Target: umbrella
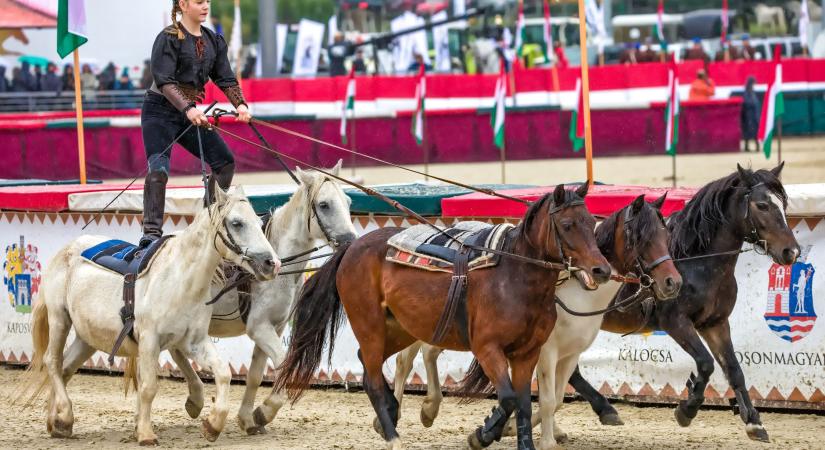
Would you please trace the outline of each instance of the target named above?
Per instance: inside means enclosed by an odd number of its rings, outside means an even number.
[[[31,55],[25,55],[18,58],[21,63],[26,62],[33,66],[40,66],[44,68],[50,63],[49,59],[43,57]]]

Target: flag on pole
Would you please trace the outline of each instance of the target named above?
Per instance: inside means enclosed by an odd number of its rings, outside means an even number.
[[[544,14],[543,31],[543,40],[541,45],[544,58],[547,64],[553,61],[551,57],[553,50],[552,30],[550,8],[549,0],[545,0],[543,7]]]
[[[415,138],[418,146],[422,145],[424,137],[424,119],[425,109],[426,87],[425,67],[423,65],[419,68],[418,81],[415,94],[416,108],[413,117],[411,132]]]
[[[585,132],[583,110],[583,100],[582,83],[581,78],[577,79],[575,94],[577,99],[576,106],[572,114],[569,134],[569,138],[573,145],[573,150],[578,153],[585,144]]]
[[[76,49],[88,41],[86,27],[85,0],[59,0],[58,7],[57,38],[57,51],[60,57],[64,58],[70,54]]]
[[[808,8],[808,4],[807,0],[802,0],[800,8],[800,13],[798,25],[798,29],[800,42],[803,47],[808,47],[808,28],[810,19],[809,14]]]
[[[659,0],[658,4],[657,13],[657,20],[656,24],[654,28],[654,33],[661,48],[663,52],[667,52],[667,42],[664,31],[664,0]]]
[[[729,26],[728,7],[728,0],[723,0],[723,4],[721,14],[721,19],[720,42],[723,46],[727,44],[727,31]]]
[[[354,115],[354,109],[356,90],[356,84],[354,66],[351,68],[346,90],[346,95],[343,103],[340,129],[340,133],[342,141],[345,145],[347,142],[347,117],[350,112]]]
[[[518,13],[516,30],[515,43],[515,48],[517,56],[520,58],[524,56],[525,32],[525,25],[524,10],[523,0],[519,0],[518,7]]]
[[[668,94],[665,111],[666,124],[666,131],[665,150],[668,155],[675,156],[677,151],[678,139],[680,109],[679,90],[679,85],[678,76],[674,65],[669,71]]]
[[[759,142],[763,149],[766,158],[770,158],[772,140],[775,134],[776,118],[780,117],[784,112],[784,99],[782,91],[782,66],[780,58],[781,48],[777,45],[774,52],[775,68],[774,78],[769,84],[763,104],[760,123],[757,137]]]
[[[500,65],[500,73],[496,83],[494,98],[494,104],[491,119],[491,124],[493,128],[495,145],[500,149],[504,148],[505,138],[505,119],[507,87],[507,74],[503,60]]]
[[[239,1],[236,0],[234,7],[234,15],[232,32],[229,44],[229,48],[231,56],[234,60],[237,70],[240,70],[241,63],[242,39],[242,28],[241,11]]]

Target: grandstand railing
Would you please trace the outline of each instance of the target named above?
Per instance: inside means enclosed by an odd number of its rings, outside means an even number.
[[[55,111],[71,111],[75,109],[75,97],[73,91],[64,91],[60,92],[13,92],[0,94],[0,113],[9,113]],[[133,109],[140,108],[146,90],[131,90],[127,91],[82,91],[83,105],[84,110],[102,110]]]

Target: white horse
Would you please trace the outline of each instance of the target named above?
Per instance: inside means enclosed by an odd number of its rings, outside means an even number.
[[[599,248],[614,268],[621,273],[644,271],[654,282],[652,286],[657,299],[668,299],[677,296],[682,281],[669,258],[667,244],[669,235],[658,211],[664,202],[664,196],[649,205],[641,195],[631,204],[606,219],[596,230],[596,237]],[[602,324],[603,314],[586,317],[573,316],[557,305],[558,318],[549,339],[542,347],[537,367],[540,411],[532,418],[533,426],[542,423],[540,449],[552,449],[562,440],[567,436],[555,423],[554,414],[563,405],[564,389],[578,363],[579,357],[594,341]],[[431,426],[438,413],[442,397],[436,360],[442,349],[418,342],[398,354],[396,362],[395,395],[400,403],[404,385],[417,352],[421,350],[427,372],[428,391],[421,410],[421,421],[427,427]],[[574,311],[587,312],[606,308],[622,286],[620,282],[612,280],[595,290],[587,290],[578,283],[565,283],[556,288],[556,296]],[[505,435],[515,435],[515,420],[511,418],[505,430]]]
[[[246,389],[238,415],[238,426],[250,435],[265,433],[265,426],[272,421],[285,401],[280,392],[273,391],[253,413],[256,392],[262,380],[268,358],[278,368],[285,354],[282,336],[296,292],[302,284],[303,274],[279,275],[275,280],[252,283],[250,297],[255,300],[249,304],[240,302],[237,290],[229,291],[215,304],[208,334],[215,337],[234,337],[246,334],[256,343],[246,378]],[[265,234],[276,252],[283,257],[300,254],[311,250],[319,241],[329,244],[334,248],[356,238],[356,232],[350,216],[350,199],[333,179],[320,173],[295,170],[301,185],[285,205],[272,212]],[[184,354],[173,350],[172,355],[185,376],[189,387],[189,395],[185,407],[191,417],[197,417],[203,405],[203,384],[195,372],[185,362]],[[288,266],[289,271],[306,269],[308,261]],[[330,172],[338,176],[342,164],[340,160]],[[211,295],[216,295],[222,286],[213,286]],[[244,314],[244,308],[248,308],[248,314]]]
[[[168,349],[185,356],[180,363],[191,368],[185,357],[193,358],[200,366],[214,374],[217,393],[209,417],[202,421],[202,431],[207,440],[214,442],[224,428],[227,414],[227,397],[231,374],[226,363],[221,361],[207,333],[212,308],[203,304],[221,260],[238,264],[260,280],[273,279],[281,264],[261,229],[261,221],[242,192],[230,195],[217,188],[213,205],[197,213],[192,224],[164,243],[154,256],[152,264],[137,278],[134,288],[134,341],[126,338],[116,355],[129,358],[125,374],[136,380],[138,395],[136,422],[136,438],[141,445],[158,445],[151,421],[151,405],[157,391],[157,372],[159,352]],[[80,255],[83,251],[107,240],[100,236],[81,236],[60,250],[51,261],[44,274],[40,300],[34,308],[32,333],[34,345],[31,386],[39,391],[50,380],[51,386],[48,407],[47,429],[53,437],[71,437],[74,419],[72,405],[66,390],[66,384],[78,368],[97,350],[109,352],[123,325],[119,312],[123,304],[123,276],[89,262]],[[77,336],[64,356],[64,344],[73,325]]]

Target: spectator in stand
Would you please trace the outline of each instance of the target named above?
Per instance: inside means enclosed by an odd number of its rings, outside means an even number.
[[[620,64],[631,65],[637,64],[639,61],[639,54],[640,44],[637,42],[633,43],[630,43],[626,49],[621,53],[619,61]]]
[[[74,90],[73,66],[67,63],[64,67],[64,71],[61,77],[63,90],[72,91]]]
[[[366,74],[367,71],[362,48],[358,48],[355,52],[355,56],[352,62],[354,71],[358,74]]]
[[[144,60],[144,65],[143,72],[141,78],[141,82],[140,87],[143,89],[149,89],[153,83],[153,79],[150,66],[150,60]]]
[[[41,86],[43,91],[50,92],[56,92],[58,93],[62,91],[63,85],[61,78],[57,74],[57,66],[53,63],[48,63],[47,68],[47,73],[43,76]]]
[[[7,79],[6,78],[6,67],[2,65],[0,65],[0,93],[4,93],[10,91],[10,85]]]
[[[20,67],[21,71],[21,76],[25,92],[26,91],[36,91],[38,86],[35,78],[31,72],[30,67],[31,69],[30,63],[26,62],[23,62]]]
[[[711,99],[715,93],[715,86],[713,81],[708,76],[704,69],[699,69],[697,72],[697,78],[692,82],[689,94],[689,100],[694,101],[706,101]]]
[[[39,92],[44,90],[43,83],[43,73],[41,65],[34,65],[34,77],[33,75],[34,82],[34,87],[33,91]]]
[[[100,90],[104,90],[105,91],[114,89],[114,85],[117,77],[116,74],[116,69],[114,63],[110,61],[98,77]]]
[[[99,82],[97,78],[94,74],[91,68],[88,64],[84,64],[82,68],[82,72],[80,78],[81,82],[81,86],[84,91],[96,91],[99,87]]]
[[[746,60],[753,60],[758,59],[759,54],[756,48],[752,47],[750,43],[749,35],[745,34],[742,39],[742,47],[739,53],[741,59]]]
[[[129,69],[124,67],[119,78],[118,77],[114,84],[114,90],[134,90],[133,84],[130,78],[129,73]]]
[[[352,43],[344,40],[344,35],[340,32],[336,32],[334,36],[334,43],[327,49],[329,61],[329,68],[330,76],[337,76],[346,75],[347,71],[344,64],[347,57],[351,55],[353,51]]]
[[[211,16],[211,23],[214,30],[217,35],[223,36],[224,34],[223,28],[221,23],[219,19],[215,16]]]
[[[569,65],[564,49],[559,41],[560,40],[554,40],[553,44],[557,67],[560,69],[566,69]]]
[[[705,52],[701,44],[701,39],[697,38],[693,38],[693,45],[687,52],[685,59],[688,60],[701,60],[707,62],[709,61],[709,57]]]
[[[652,62],[660,62],[660,58],[659,53],[654,50],[654,46],[653,39],[650,37],[645,38],[645,43],[639,56],[639,62],[649,63]]]
[[[744,141],[744,152],[749,152],[749,144],[750,140],[754,140],[754,151],[758,152],[758,148],[757,137],[760,119],[761,109],[761,103],[754,90],[755,80],[754,76],[749,76],[747,80],[743,98],[743,102],[741,110],[740,120],[742,136]]]
[[[22,69],[19,67],[14,67],[12,71],[12,78],[10,88],[10,92],[24,92],[28,91],[26,83],[24,79]]]

